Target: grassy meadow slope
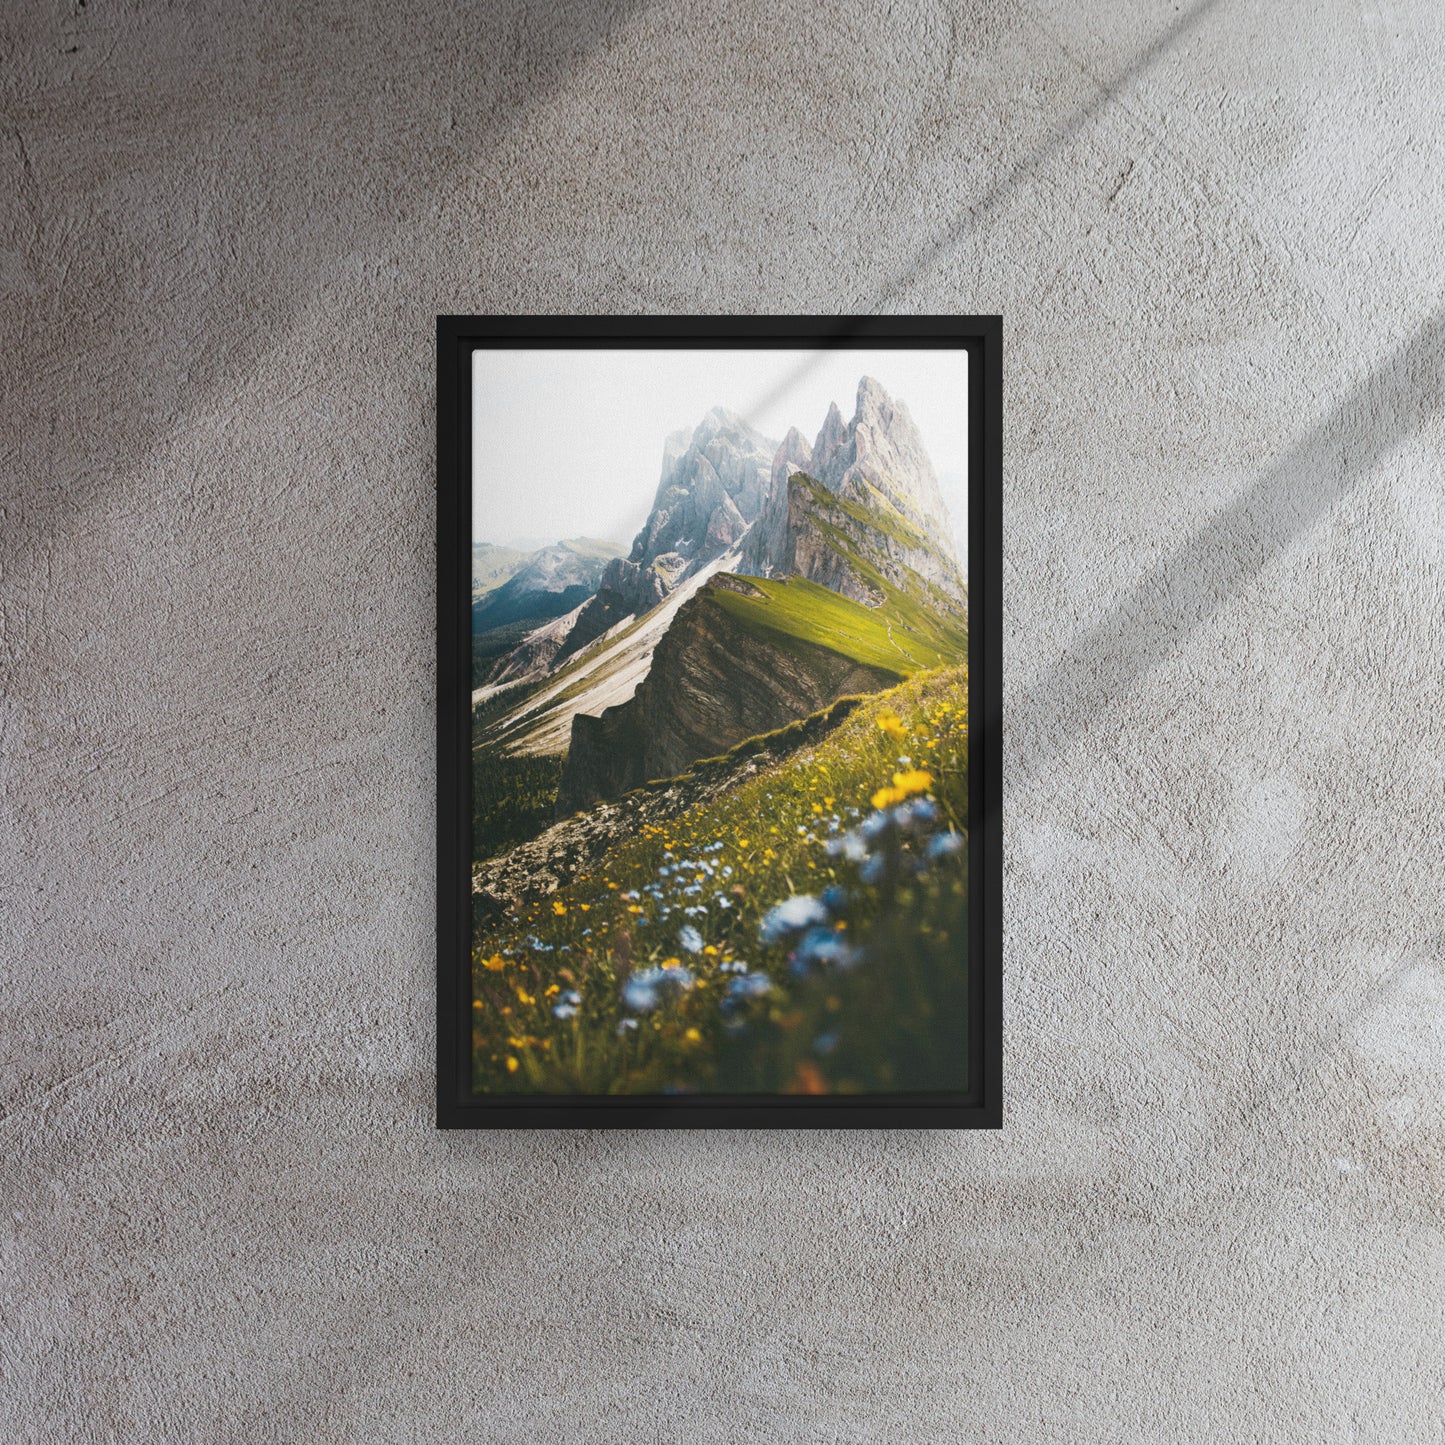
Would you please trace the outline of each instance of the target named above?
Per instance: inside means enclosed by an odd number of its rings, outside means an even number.
[[[862,701],[826,735],[674,817],[643,823],[555,892],[515,895],[479,934],[473,955],[475,1083],[488,1092],[648,1092],[690,1090],[827,1093],[962,1087],[965,972],[961,947],[965,916],[962,829],[966,814],[967,670],[957,666],[927,673]]]
[[[920,605],[902,589],[886,588],[886,601],[872,609],[803,578],[771,579],[737,578],[744,590],[716,588],[711,599],[741,627],[785,641],[789,639],[827,647],[865,665],[889,670],[901,677],[923,668],[938,668],[966,657],[966,628],[961,622]]]

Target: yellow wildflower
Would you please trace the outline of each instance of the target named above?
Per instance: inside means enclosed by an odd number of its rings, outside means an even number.
[[[498,953],[482,961],[483,967],[490,971],[499,972],[503,970],[506,966],[506,962],[501,955]]]
[[[911,769],[904,772],[898,772],[893,774],[893,784],[905,797],[915,793],[925,792],[932,786],[933,778],[931,773],[922,769]]]
[[[506,1066],[509,1072],[515,1073],[519,1067],[518,1059],[509,1055],[506,1060]]]
[[[695,1044],[700,1043],[702,1037],[700,1032],[696,1027],[691,1027],[684,1033],[684,1038],[687,1042]]]
[[[527,1005],[535,1004],[536,998],[530,995],[519,985],[516,989],[516,994],[518,999],[522,1004]]]
[[[567,912],[566,905],[559,900],[554,900],[552,906],[553,911],[556,916],[564,916]]]
[[[877,725],[887,736],[900,741],[906,737],[906,730],[897,714],[892,712],[885,712],[878,717]]]

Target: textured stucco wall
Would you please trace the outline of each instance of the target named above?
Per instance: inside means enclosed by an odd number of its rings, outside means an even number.
[[[0,19],[0,578],[0,970],[0,1436],[7,1440],[1425,1441],[1445,1438],[1445,1010],[1442,377],[1442,8],[1426,0],[976,5],[590,4],[164,3],[11,0]],[[432,1133],[432,316],[442,310],[1002,311],[1007,334],[1007,1128],[997,1136]]]

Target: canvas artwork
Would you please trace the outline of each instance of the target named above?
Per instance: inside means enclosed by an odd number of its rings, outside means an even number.
[[[470,350],[468,560],[468,821],[465,1082],[475,1100],[761,1101],[967,1099],[979,1079],[978,979],[970,979],[970,451],[970,351],[964,346],[745,344],[528,344],[525,335]]]

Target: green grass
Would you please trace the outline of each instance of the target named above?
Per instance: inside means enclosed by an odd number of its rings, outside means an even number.
[[[558,892],[521,901],[477,942],[473,954],[474,1081],[483,1092],[642,1093],[676,1090],[847,1092],[958,1087],[962,1080],[966,968],[960,955],[966,911],[963,854],[946,855],[916,873],[926,837],[894,830],[870,846],[881,874],[871,879],[826,845],[890,802],[896,774],[913,795],[928,797],[938,812],[929,830],[961,829],[966,815],[966,669],[930,672],[862,701],[830,732],[721,795],[667,822],[646,824],[585,875]],[[863,960],[848,970],[823,964],[799,976],[790,964],[791,939],[763,944],[758,927],[772,906],[796,894],[819,894],[831,884],[847,891],[832,913],[830,936],[861,950]],[[623,998],[628,979],[651,966],[688,968],[692,983],[639,1010]],[[767,991],[738,1004],[726,1004],[739,965],[769,981]]]
[[[815,583],[796,577],[786,579],[744,578],[761,596],[751,596],[725,589],[712,589],[707,597],[742,626],[785,641],[791,639],[829,648],[867,665],[890,671],[900,678],[922,668],[937,668],[966,656],[967,640],[964,626],[919,604],[875,574],[868,578],[883,591],[887,600],[879,607],[869,608]]]

